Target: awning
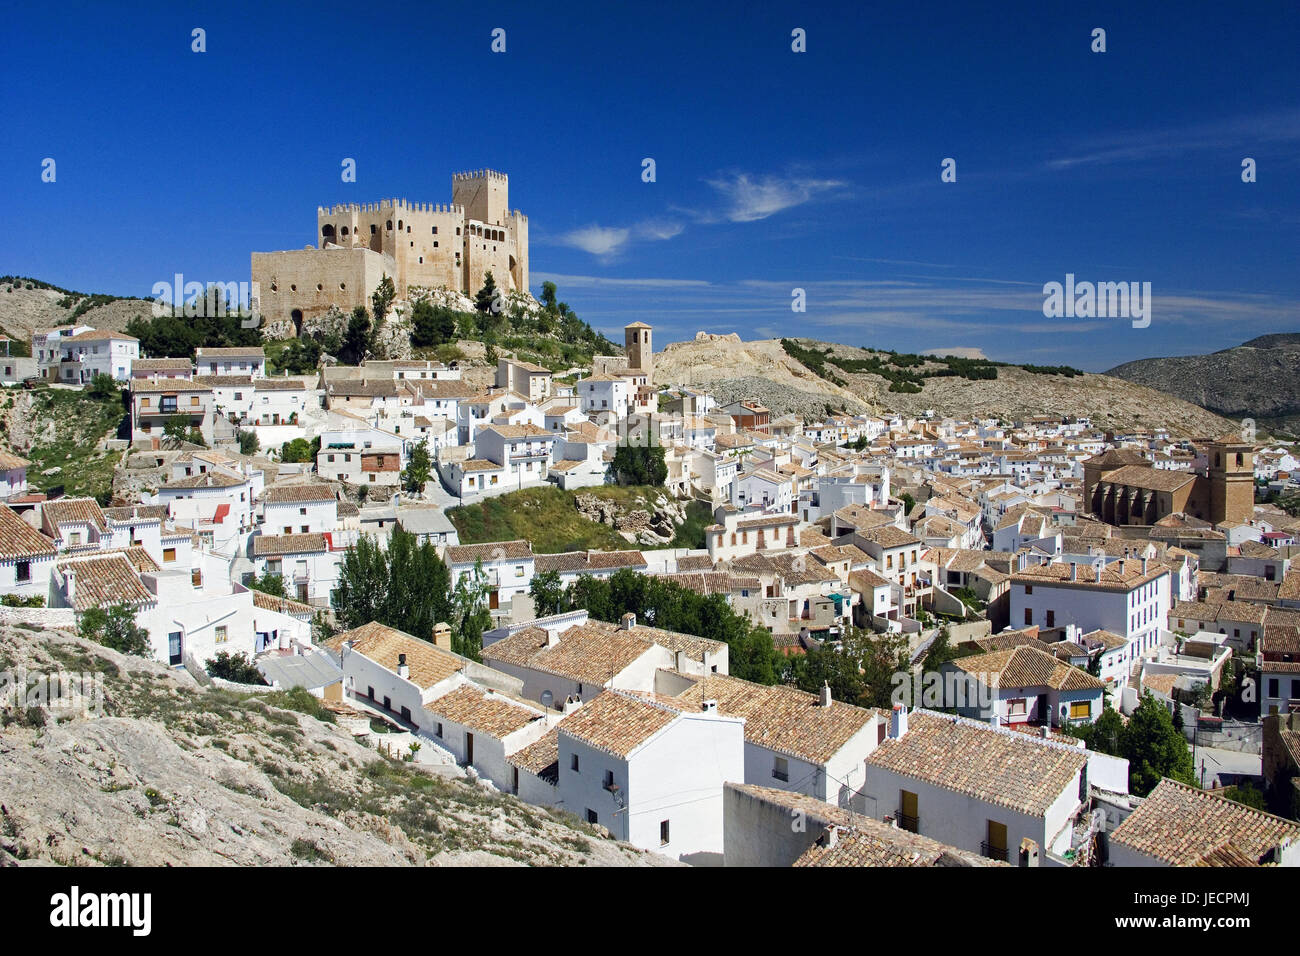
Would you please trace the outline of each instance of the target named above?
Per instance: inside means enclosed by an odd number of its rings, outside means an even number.
[[[213,518],[213,523],[222,523],[225,517],[229,515],[230,511],[230,504],[219,504]]]

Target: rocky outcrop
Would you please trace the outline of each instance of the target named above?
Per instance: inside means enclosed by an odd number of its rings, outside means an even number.
[[[657,497],[649,508],[635,507],[629,508],[607,498],[591,493],[577,493],[575,497],[575,505],[580,515],[613,528],[631,543],[649,546],[661,546],[674,539],[678,526],[686,520],[684,505],[664,495]]]

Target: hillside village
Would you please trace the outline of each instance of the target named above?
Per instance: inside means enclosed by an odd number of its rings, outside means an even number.
[[[510,801],[533,805],[657,858],[702,865],[903,866],[1300,865],[1300,562],[1300,518],[1285,508],[1300,490],[1295,446],[1263,443],[1249,430],[1190,435],[1174,429],[1115,430],[1069,410],[1012,420],[857,410],[775,414],[756,395],[715,396],[706,382],[664,381],[649,322],[624,328],[622,352],[560,370],[494,347],[480,360],[362,356],[353,365],[327,358],[311,373],[276,372],[270,344],[197,348],[192,356],[145,355],[135,335],[78,324],[32,332],[29,354],[3,366],[8,390],[93,391],[122,402],[124,427],[101,441],[115,462],[111,491],[98,497],[68,495],[13,449],[0,453],[0,625],[96,642],[152,661],[195,687],[248,696],[304,692],[353,730],[349,748],[368,747]],[[357,226],[358,208],[322,210],[320,250],[293,254],[295,297],[277,307],[296,329],[335,305],[295,288],[345,237],[365,295],[343,305],[364,311],[402,255]],[[491,243],[496,219],[508,216],[510,288],[527,285],[526,217],[504,205],[504,176],[488,174],[493,199],[471,216],[457,205],[418,212]],[[587,547],[543,547],[531,537],[494,537],[484,515],[497,506],[521,522],[542,491],[558,499]],[[438,267],[478,289],[496,261],[441,253]],[[415,287],[423,261],[405,263],[397,304]],[[255,257],[269,287],[281,263]],[[351,856],[376,859],[373,833]],[[379,222],[397,206],[359,210]]]

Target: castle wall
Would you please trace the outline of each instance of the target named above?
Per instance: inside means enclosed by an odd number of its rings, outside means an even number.
[[[393,259],[363,248],[333,248],[321,250],[311,249],[251,254],[252,281],[259,287],[259,309],[266,323],[292,319],[294,310],[301,310],[301,318],[306,319],[325,313],[333,304],[348,313],[358,305],[369,306],[370,298],[383,276],[394,272]]]

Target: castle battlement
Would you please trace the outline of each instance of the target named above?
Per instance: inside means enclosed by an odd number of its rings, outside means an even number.
[[[476,171],[469,171],[453,173],[453,182],[483,179],[494,179],[504,182],[508,182],[508,175],[491,169],[481,169]]]
[[[410,202],[404,199],[391,199],[370,203],[353,203],[330,206],[318,206],[318,217],[329,217],[351,213],[372,213],[399,210],[422,213],[440,213],[464,216],[464,206],[457,204],[427,203]]]

